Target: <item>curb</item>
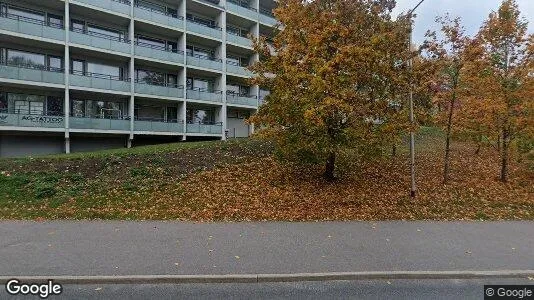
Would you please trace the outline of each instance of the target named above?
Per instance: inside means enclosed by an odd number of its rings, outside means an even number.
[[[115,276],[8,276],[0,276],[0,284],[5,284],[10,280],[15,278],[23,282],[39,283],[51,280],[63,284],[176,284],[199,283],[252,283],[285,282],[320,281],[351,280],[394,280],[409,279],[413,280],[417,279],[421,280],[426,279],[476,279],[499,278],[520,278],[534,276],[534,270],[504,270],[502,271],[401,271],[379,272],[348,272],[314,273],[276,274],[241,274],[219,275],[137,275]]]

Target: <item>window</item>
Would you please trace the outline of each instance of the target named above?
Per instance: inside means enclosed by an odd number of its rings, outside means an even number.
[[[186,17],[189,20],[194,22],[208,27],[213,27],[211,28],[217,27],[215,21],[190,14],[187,14]]]
[[[50,116],[58,116],[63,115],[63,99],[56,97],[49,96],[47,99],[46,106],[46,114]]]
[[[137,70],[136,71],[136,78],[138,82],[141,82],[154,85],[164,85],[165,83],[165,74],[163,73],[150,71],[139,69]]]
[[[145,45],[150,46],[154,48],[157,48],[164,49],[166,45],[165,41],[157,39],[150,38],[142,36],[138,36],[137,38],[137,42],[142,45]]]
[[[195,78],[188,78],[187,81],[187,87],[188,89],[192,89],[206,91],[213,91],[214,89],[214,82],[207,79]]]
[[[50,14],[48,14],[48,26],[59,28],[63,28],[63,17],[61,16]]]
[[[214,57],[214,51],[190,45],[188,45],[187,48],[187,55],[189,56],[193,56],[202,58],[213,59]]]
[[[187,109],[186,113],[187,117],[188,123],[199,124],[213,124],[215,119],[215,115],[213,110],[205,109]]]
[[[169,42],[171,41],[167,42],[167,49],[168,51],[177,52],[178,48],[178,44],[175,42]]]
[[[0,92],[0,113],[7,113],[8,111],[8,102],[6,98],[6,94],[2,92]]]
[[[7,13],[10,14],[16,15],[20,17],[40,21],[44,23],[45,19],[45,17],[43,13],[38,12],[24,8],[15,7],[10,5],[8,6],[7,7]]]
[[[20,114],[38,114],[42,115],[44,111],[44,104],[46,100],[45,96],[36,95],[20,94],[8,93],[8,103],[14,103],[15,113]]]
[[[71,103],[71,115],[74,117],[85,117],[85,104],[83,100],[72,100]]]
[[[84,75],[85,73],[85,62],[81,60],[72,60],[71,67],[73,75],[74,74],[80,75]]]
[[[230,56],[229,54],[227,57],[227,63],[232,65],[241,66],[241,58],[234,56]]]
[[[169,122],[177,122],[178,116],[178,111],[177,107],[166,107],[166,121]]]
[[[85,23],[84,21],[72,19],[71,22],[71,28],[73,31],[84,32],[85,32]]]
[[[167,82],[170,87],[177,87],[178,85],[178,76],[173,74],[168,74],[167,77]]]
[[[107,75],[113,77],[115,77],[115,79],[120,79],[121,77],[121,68],[116,66],[112,66],[98,63],[88,62],[87,65],[87,72],[92,74],[101,75]]]
[[[48,66],[50,70],[55,71],[59,71],[63,69],[63,67],[62,58],[53,56],[48,56]]]
[[[118,40],[122,39],[124,37],[123,33],[117,30],[111,29],[96,25],[92,24],[88,24],[88,32],[98,36],[101,36],[114,38]]]
[[[7,60],[8,64],[25,66],[36,67],[45,67],[45,55],[10,49],[7,49]]]

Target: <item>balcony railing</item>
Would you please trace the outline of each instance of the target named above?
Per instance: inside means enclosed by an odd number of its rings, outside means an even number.
[[[0,126],[28,127],[60,128],[64,128],[64,118],[61,112],[61,115],[53,114],[31,114],[27,112],[8,113],[7,109],[0,109]]]
[[[184,129],[184,124],[183,120],[179,120],[175,119],[171,120],[156,119],[152,118],[136,118],[134,124],[135,131],[145,131],[164,132],[183,133]]]
[[[73,43],[84,45],[116,52],[120,52],[126,54],[130,54],[130,46],[129,48],[130,41],[124,38],[113,36],[95,32],[88,30],[84,30],[73,28],[71,28],[70,41]]]
[[[170,62],[184,64],[184,52],[180,50],[173,50],[162,47],[144,43],[140,42],[135,42],[135,55],[139,56],[156,59],[164,61],[168,61]]]
[[[187,133],[211,134],[218,134],[216,135],[222,134],[222,123],[219,122],[215,123],[189,123],[189,121],[186,127],[187,127]]]
[[[126,118],[121,119],[113,118],[107,118],[87,117],[71,116],[69,119],[69,125],[71,129],[81,129],[104,130],[129,131],[130,131],[130,121]]]
[[[235,34],[231,32],[227,32],[227,42],[250,48],[252,48],[253,44],[252,40],[247,37],[242,36]]]
[[[245,66],[240,66],[242,65],[233,62],[227,61],[226,70],[229,73],[240,75],[248,77],[250,77],[254,74],[252,72],[248,70]]]
[[[270,26],[274,26],[278,23],[277,22],[274,15],[271,10],[263,8],[260,8],[259,18],[259,22],[264,23]]]
[[[33,36],[61,41],[64,41],[65,37],[65,33],[64,28],[62,25],[52,23],[41,20],[26,17],[8,13],[2,12],[0,14],[0,29]]]
[[[257,107],[258,103],[257,96],[243,95],[228,93],[226,99],[227,97],[227,103],[239,105],[250,106]]]
[[[124,92],[130,92],[130,84],[129,79],[125,79],[115,76],[104,74],[93,73],[87,72],[83,72],[72,70],[70,77],[70,85],[73,86],[91,88]]]
[[[212,91],[205,89],[195,88],[193,89],[187,89],[186,93],[187,97],[187,99],[199,100],[204,101],[215,102],[219,103],[222,102],[222,91],[218,91],[216,90]]]
[[[40,65],[23,64],[19,63],[13,63],[0,60],[0,78],[13,79],[17,80],[30,81],[38,83],[43,83],[64,84],[64,70]]]
[[[227,3],[227,10],[231,12],[237,14],[256,20],[258,19],[258,10],[249,6],[248,3],[241,1],[232,0],[228,0]]]
[[[178,98],[184,98],[184,87],[180,85],[174,84],[169,84],[157,82],[148,82],[140,80],[136,80],[135,87],[135,92],[141,94],[153,95],[160,96]]]
[[[162,12],[158,10],[143,6],[136,2],[135,4],[134,15],[137,18],[159,24],[164,25],[170,27],[174,29],[182,29],[184,24],[183,23],[183,17]]]
[[[221,59],[206,57],[208,56],[199,55],[195,55],[187,54],[187,65],[189,65],[213,70],[222,71],[222,61]]]
[[[205,24],[189,19],[187,19],[187,31],[188,31],[199,34],[217,39],[222,39],[222,28],[215,26],[209,26]]]
[[[131,2],[127,0],[76,0],[76,1],[97,7],[107,11],[110,11],[123,14],[130,15],[130,8]]]

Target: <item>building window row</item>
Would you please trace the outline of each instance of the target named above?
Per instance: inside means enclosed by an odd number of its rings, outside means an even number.
[[[63,115],[63,99],[59,97],[53,96],[38,95],[17,93],[3,92],[0,91],[0,113],[22,114],[27,115],[36,115],[59,116]]]
[[[0,12],[1,16],[24,21],[57,28],[63,28],[63,17],[59,15],[54,14],[21,7],[9,4],[1,3],[0,1]]]

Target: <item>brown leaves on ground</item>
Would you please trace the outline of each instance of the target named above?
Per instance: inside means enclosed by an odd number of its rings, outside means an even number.
[[[173,186],[179,193],[168,191],[153,194],[152,200],[158,202],[162,201],[168,204],[168,215],[182,216],[188,219],[199,221],[239,221],[282,220],[293,221],[316,220],[409,220],[424,219],[447,220],[477,220],[484,219],[499,220],[534,219],[533,175],[515,164],[512,173],[513,178],[507,185],[498,181],[499,166],[489,148],[479,156],[458,154],[470,150],[465,146],[460,146],[462,151],[456,151],[452,159],[452,179],[450,184],[444,186],[441,182],[442,159],[436,158],[436,154],[431,152],[422,153],[418,160],[418,198],[412,201],[408,196],[409,190],[409,167],[402,157],[388,159],[381,162],[362,166],[359,172],[354,172],[333,183],[324,182],[317,174],[322,170],[310,170],[298,173],[290,171],[271,158],[264,158],[259,161],[198,173]]]

